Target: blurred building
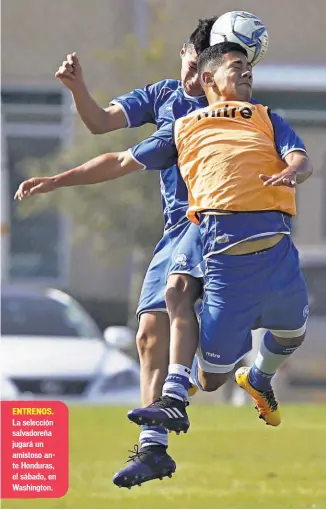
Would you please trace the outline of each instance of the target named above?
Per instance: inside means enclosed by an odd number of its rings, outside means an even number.
[[[93,249],[91,240],[71,243],[72,226],[67,219],[54,212],[42,213],[37,222],[18,217],[15,204],[10,198],[25,173],[22,163],[26,157],[43,156],[58,148],[71,145],[74,135],[74,116],[71,106],[70,94],[55,81],[54,72],[68,52],[77,51],[82,61],[85,79],[91,90],[109,90],[115,79],[115,70],[101,64],[101,52],[107,49],[118,48],[127,33],[135,33],[144,47],[156,26],[154,17],[160,9],[166,18],[166,32],[158,34],[168,40],[169,54],[177,54],[182,43],[193,29],[198,18],[221,14],[230,10],[230,4],[227,0],[198,2],[189,0],[95,0],[89,3],[78,0],[28,0],[2,0],[2,116],[3,150],[2,171],[6,174],[2,184],[2,202],[8,205],[2,210],[3,262],[2,267],[3,277],[15,282],[49,284],[64,288],[84,301],[122,305],[127,302],[130,280],[130,261],[127,256],[118,267],[112,268],[98,259]],[[295,222],[295,237],[312,280],[312,299],[320,313],[326,314],[320,303],[326,303],[326,55],[326,39],[324,23],[326,16],[326,2],[321,0],[299,5],[296,0],[264,0],[234,0],[231,9],[242,9],[256,13],[267,23],[270,37],[270,47],[266,60],[255,69],[255,97],[267,103],[286,117],[304,139],[314,164],[315,174],[298,193],[299,217]]]
[[[33,0],[29,2],[6,0],[2,4],[2,126],[3,142],[2,162],[3,176],[8,171],[9,179],[2,181],[2,196],[6,198],[6,206],[2,212],[2,276],[13,282],[54,286],[64,288],[88,304],[92,311],[102,306],[103,312],[107,314],[108,303],[113,316],[107,318],[108,322],[120,322],[126,319],[126,307],[130,278],[130,259],[126,256],[120,265],[111,267],[96,255],[91,238],[77,243],[71,241],[75,230],[66,217],[50,211],[46,214],[40,214],[36,224],[34,219],[23,219],[17,215],[17,205],[12,199],[14,192],[24,175],[24,169],[21,164],[25,158],[45,156],[61,147],[65,148],[74,141],[74,114],[70,93],[55,80],[54,74],[68,52],[77,51],[81,57],[87,82],[92,90],[107,90],[109,102],[110,80],[114,80],[114,73],[103,66],[100,53],[110,48],[117,48],[127,33],[142,31],[142,18],[137,17],[140,2],[125,0],[110,1],[98,0],[94,3],[73,0],[52,2],[48,0]]]

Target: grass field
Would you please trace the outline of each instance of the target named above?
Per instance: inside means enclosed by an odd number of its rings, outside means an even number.
[[[191,427],[187,435],[170,435],[170,453],[177,462],[177,471],[173,478],[150,482],[130,490],[116,488],[110,480],[114,472],[122,466],[127,457],[127,452],[138,439],[138,427],[128,422],[125,408],[75,407],[70,410],[70,489],[65,497],[57,500],[46,499],[32,500],[2,500],[2,508],[258,508],[326,508],[326,406],[296,406],[282,406],[283,425],[277,429],[268,428],[256,416],[252,406],[238,409],[225,406],[195,406],[190,408]]]

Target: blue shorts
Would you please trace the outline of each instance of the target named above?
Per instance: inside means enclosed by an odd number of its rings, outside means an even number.
[[[309,310],[306,284],[300,270],[298,252],[294,245],[290,236],[285,235],[275,247],[256,254],[240,255],[212,254],[205,259],[205,290],[200,318],[201,328],[199,355],[199,365],[202,370],[213,373],[226,373],[232,370],[237,362],[252,349],[251,329],[266,328],[279,337],[294,337],[302,335],[305,331]]]
[[[172,258],[169,269],[169,274],[183,274],[181,273],[190,274],[194,277],[203,279],[204,275],[204,264],[202,250],[202,241],[199,227],[195,224],[189,221],[179,238],[179,242],[174,249]]]
[[[202,265],[202,257],[200,232],[198,226],[192,223],[185,217],[177,224],[165,232],[155,249],[153,258],[146,273],[136,313],[138,318],[143,313],[153,311],[159,311],[166,312],[165,294],[167,278],[171,273],[182,274],[187,274],[197,278],[203,278]]]

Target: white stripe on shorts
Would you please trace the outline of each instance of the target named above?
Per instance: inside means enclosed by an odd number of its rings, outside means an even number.
[[[306,331],[307,324],[307,320],[302,327],[296,330],[270,330],[271,333],[276,336],[282,338],[294,338],[302,336]]]

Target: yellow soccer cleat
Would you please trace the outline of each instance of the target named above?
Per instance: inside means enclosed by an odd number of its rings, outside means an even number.
[[[276,427],[281,424],[281,418],[280,411],[278,402],[277,402],[272,388],[268,391],[264,393],[258,391],[251,386],[248,380],[248,376],[250,368],[248,367],[242,367],[236,371],[235,376],[236,383],[249,394],[252,398],[255,404],[255,406],[259,414],[259,418],[263,419],[267,424]]]
[[[193,397],[197,392],[198,391],[198,387],[194,384],[190,382],[189,385],[188,391],[188,395],[189,397]]]

